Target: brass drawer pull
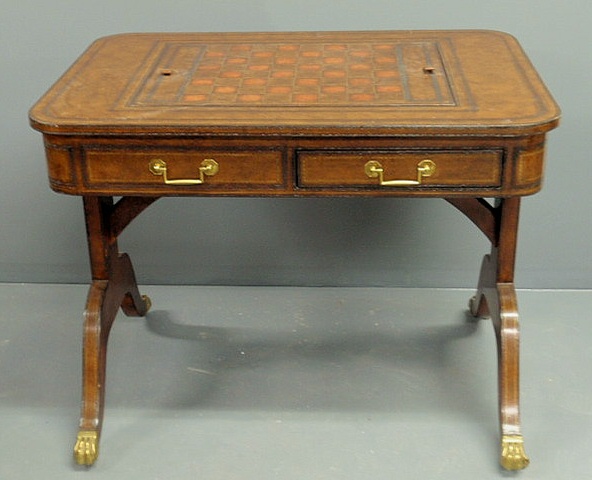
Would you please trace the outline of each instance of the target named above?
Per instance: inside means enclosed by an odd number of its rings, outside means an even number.
[[[167,175],[167,167],[166,162],[160,159],[152,159],[149,164],[149,169],[152,174],[158,176],[163,176],[164,182],[165,184],[174,185],[197,185],[205,183],[205,175],[212,176],[217,174],[219,170],[219,164],[213,159],[203,159],[199,168],[199,179],[169,179]]]
[[[367,162],[364,168],[366,175],[370,178],[378,178],[380,186],[412,186],[421,184],[423,178],[433,175],[436,169],[436,165],[432,160],[424,159],[417,164],[417,180],[384,180],[384,170],[380,162],[373,160]]]

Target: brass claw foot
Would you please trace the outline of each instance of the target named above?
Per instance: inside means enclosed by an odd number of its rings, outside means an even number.
[[[77,441],[74,448],[74,455],[76,462],[80,465],[85,465],[90,466],[95,462],[98,456],[98,435],[96,431],[80,431],[77,438]]]
[[[530,461],[524,450],[523,439],[522,435],[505,435],[502,437],[501,452],[501,458],[500,462],[503,468],[507,470],[520,470],[525,468],[529,465]]]
[[[145,295],[140,296],[145,303],[146,307],[146,313],[150,310],[152,306],[152,302],[149,296]]]

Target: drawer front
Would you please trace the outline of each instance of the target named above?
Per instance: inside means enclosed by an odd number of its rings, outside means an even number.
[[[501,186],[503,152],[498,150],[398,150],[396,151],[300,151],[297,156],[298,172],[298,186],[303,187],[354,187],[387,189],[412,188],[497,187]]]
[[[138,186],[173,189],[193,188],[204,189],[227,187],[262,187],[279,186],[284,185],[283,156],[281,151],[273,150],[236,151],[224,150],[117,149],[86,148],[84,154],[84,171],[85,183],[90,187],[101,187],[107,184],[111,187]]]

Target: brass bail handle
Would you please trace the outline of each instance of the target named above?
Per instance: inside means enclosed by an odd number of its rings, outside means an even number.
[[[195,179],[169,179],[167,175],[167,166],[165,161],[160,159],[152,159],[149,164],[149,170],[153,175],[162,176],[165,184],[174,185],[199,185],[205,183],[205,176],[212,176],[217,174],[219,170],[219,164],[213,159],[204,159],[201,163],[199,169],[199,178]]]
[[[380,162],[373,160],[367,162],[364,167],[365,173],[369,178],[378,178],[380,186],[413,186],[421,184],[423,178],[433,175],[436,170],[436,165],[431,159],[424,159],[417,164],[417,180],[407,180],[403,179],[399,180],[384,180],[384,169]]]

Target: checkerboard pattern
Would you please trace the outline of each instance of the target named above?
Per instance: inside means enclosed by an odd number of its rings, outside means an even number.
[[[241,44],[168,44],[150,74],[151,80],[143,86],[152,86],[139,95],[142,105],[204,105],[313,106],[360,105],[440,104],[452,101],[452,95],[440,73],[442,64],[437,47],[433,42],[410,43],[358,43],[352,44],[322,43],[289,44],[273,43]]]

